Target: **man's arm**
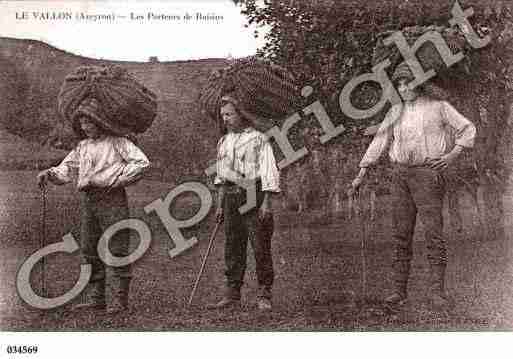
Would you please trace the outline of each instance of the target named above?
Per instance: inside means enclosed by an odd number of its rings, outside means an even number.
[[[272,212],[273,203],[272,197],[281,192],[280,185],[280,175],[273,152],[272,147],[267,138],[263,138],[263,141],[261,145],[261,150],[259,156],[259,166],[260,172],[259,174],[264,195],[259,211],[261,218],[263,218],[273,213]]]
[[[131,141],[125,138],[121,138],[116,141],[115,145],[120,155],[126,163],[126,164],[122,172],[113,184],[112,187],[123,187],[134,183],[141,179],[144,171],[148,169],[150,165],[150,162],[144,153]]]
[[[388,146],[393,136],[393,126],[400,117],[402,110],[402,104],[394,105],[387,113],[378,130],[361,161],[359,165],[360,169],[358,174],[352,182],[348,195],[352,196],[358,189],[362,183],[365,176],[368,171],[368,167],[376,163]]]
[[[78,168],[79,164],[78,146],[70,152],[61,162],[59,165],[42,171],[37,175],[38,183],[41,187],[45,186],[47,181],[49,181],[56,185],[60,185],[68,183],[72,181],[72,179],[70,176],[70,172],[75,169]]]
[[[280,185],[280,175],[273,152],[271,145],[267,138],[263,138],[258,158],[259,164],[259,177],[261,181],[262,187],[262,192],[270,192],[277,193],[281,192]]]
[[[476,129],[472,122],[459,113],[454,107],[444,100],[441,104],[441,114],[443,122],[447,124],[456,130],[455,139],[455,145],[451,151],[440,158],[435,160],[430,163],[431,168],[438,170],[444,170],[455,162],[462,151],[466,148],[473,148],[476,133]]]
[[[441,102],[441,113],[443,122],[455,129],[455,144],[462,147],[471,148],[473,147],[476,135],[476,129],[473,123],[461,114],[450,104],[446,101]]]
[[[387,148],[393,136],[393,126],[400,117],[403,105],[399,104],[393,106],[387,113],[378,130],[361,161],[359,165],[362,169],[371,166],[377,162]]]

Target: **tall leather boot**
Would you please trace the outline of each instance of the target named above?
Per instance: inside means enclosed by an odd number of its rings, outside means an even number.
[[[393,265],[393,280],[394,286],[393,293],[387,297],[386,297],[384,301],[386,305],[401,305],[405,303],[407,296],[407,287],[411,264],[410,260],[404,260],[400,261],[395,261]]]
[[[445,290],[445,280],[446,264],[430,264],[430,274],[429,289],[428,298],[430,303],[434,309],[447,309],[453,305],[452,301],[447,294]]]
[[[105,295],[104,291],[105,281],[102,277],[102,279],[97,279],[88,283],[85,289],[80,293],[78,303],[72,308],[77,309],[105,309]]]
[[[129,288],[131,279],[130,277],[117,276],[113,276],[108,278],[105,284],[105,299],[107,308],[107,312],[110,314],[118,313],[126,310],[128,307]]]

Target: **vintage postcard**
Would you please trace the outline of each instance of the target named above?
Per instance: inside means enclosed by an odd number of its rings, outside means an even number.
[[[0,328],[4,333],[57,332],[155,332],[206,332],[299,332],[384,332],[493,332],[513,330],[512,158],[513,122],[513,5],[507,0],[442,0],[338,1],[330,0],[219,0],[211,1],[0,1]],[[43,342],[5,338],[0,356],[43,355]],[[228,343],[238,337],[234,333],[223,336]]]

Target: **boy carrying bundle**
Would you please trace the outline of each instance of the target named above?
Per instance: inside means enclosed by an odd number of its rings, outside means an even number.
[[[130,270],[129,266],[119,267],[108,267],[98,257],[97,246],[99,238],[110,225],[127,218],[129,214],[125,187],[139,180],[144,170],[148,168],[149,162],[146,156],[135,144],[125,137],[119,136],[102,126],[101,111],[97,99],[88,99],[79,106],[74,120],[85,138],[73,149],[59,165],[38,173],[38,182],[42,187],[49,181],[58,185],[71,182],[70,173],[78,171],[77,187],[80,193],[81,215],[81,254],[83,263],[92,264],[92,273],[90,282],[82,293],[81,302],[77,307],[107,307],[108,312],[116,312],[126,308],[128,304],[128,294],[130,278]],[[114,256],[127,256],[129,249],[129,234],[125,231],[119,231],[111,241],[111,251]]]
[[[58,185],[72,182],[71,174],[77,174],[77,187],[80,193],[81,219],[80,229],[81,257],[83,263],[90,264],[92,268],[91,280],[81,294],[77,308],[88,308],[105,309],[111,314],[127,309],[131,275],[129,266],[111,267],[102,262],[98,254],[98,242],[103,233],[113,224],[128,218],[129,214],[125,187],[138,181],[150,164],[145,154],[128,138],[130,133],[141,132],[149,127],[156,113],[156,104],[152,93],[140,85],[130,87],[134,82],[133,78],[126,77],[127,73],[119,69],[80,68],[73,74],[68,76],[59,96],[59,108],[81,140],[59,165],[40,172],[37,177],[40,186],[45,186],[48,181]],[[103,99],[93,89],[100,87],[108,90],[123,83],[129,85],[122,101],[112,101],[107,108],[99,99]],[[110,241],[110,252],[117,257],[123,257],[129,254],[129,234],[127,230],[117,232]],[[132,125],[137,122],[129,114],[145,115],[145,111],[137,111],[140,104],[146,104],[146,117],[142,116],[139,129]],[[131,103],[136,105],[127,109]],[[92,78],[91,74],[95,74],[97,78]]]

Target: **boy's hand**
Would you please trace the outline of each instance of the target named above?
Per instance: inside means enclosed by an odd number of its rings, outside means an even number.
[[[358,191],[362,184],[365,176],[367,172],[367,168],[366,167],[362,167],[357,175],[350,185],[350,187],[347,192],[348,197],[351,197],[358,193]]]
[[[216,222],[219,223],[223,222],[224,218],[224,211],[222,206],[218,206],[216,212]]]
[[[270,201],[264,201],[261,206],[260,206],[258,215],[260,220],[263,221],[270,217],[273,214],[271,206],[269,202]]]
[[[49,180],[50,176],[50,174],[48,170],[43,170],[45,171],[41,171],[37,176],[37,178],[38,184],[40,188],[44,188]]]
[[[352,197],[357,194],[360,188],[363,181],[363,178],[359,176],[353,180],[348,189],[347,192],[348,197]]]
[[[268,219],[273,216],[271,198],[271,193],[269,192],[264,192],[264,197],[261,206],[259,207],[258,214],[260,221],[264,221]]]
[[[447,169],[449,167],[454,163],[461,152],[463,151],[463,147],[459,145],[456,145],[452,150],[452,151],[440,157],[441,158],[429,159],[427,161],[428,165],[433,169],[438,171]]]

